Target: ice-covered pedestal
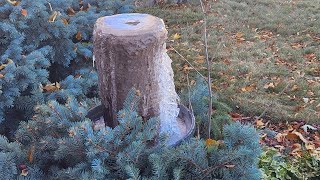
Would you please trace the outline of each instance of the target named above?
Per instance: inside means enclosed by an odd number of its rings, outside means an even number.
[[[96,65],[98,71],[100,96],[104,105],[108,110],[105,115],[105,119],[112,119],[108,123],[109,126],[116,126],[117,123],[116,118],[117,113],[121,108],[128,92],[133,87],[141,92],[141,99],[139,105],[139,114],[146,119],[156,116],[160,116],[160,132],[169,134],[168,145],[173,145],[185,137],[190,131],[187,127],[185,120],[178,117],[180,111],[177,103],[178,97],[175,91],[173,76],[173,71],[171,67],[171,60],[166,52],[165,41],[167,37],[167,31],[162,19],[146,14],[131,13],[102,17],[97,20],[94,30],[94,53]],[[191,118],[194,122],[193,114]]]

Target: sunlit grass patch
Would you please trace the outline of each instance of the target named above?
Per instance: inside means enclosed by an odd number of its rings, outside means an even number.
[[[257,116],[266,111],[264,118],[286,121],[295,120],[316,121],[320,120],[320,4],[310,0],[302,1],[289,1],[273,0],[269,1],[259,0],[220,0],[207,3],[209,54],[213,68],[212,74],[213,82],[212,86],[221,96],[226,101],[236,109],[248,115]],[[169,54],[173,60],[173,65],[175,72],[176,85],[178,89],[186,87],[185,73],[196,74],[192,68],[173,50],[171,46],[179,52],[186,58],[200,71],[206,76],[206,66],[204,54],[203,35],[203,14],[198,3],[184,6],[165,6],[140,10],[163,18],[168,27],[169,36],[167,44]],[[179,40],[172,38],[174,34],[180,34]]]

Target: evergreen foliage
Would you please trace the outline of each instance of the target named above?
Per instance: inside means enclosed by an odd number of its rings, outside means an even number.
[[[119,125],[114,128],[104,127],[96,128],[94,123],[85,117],[88,109],[93,106],[97,105],[95,101],[79,102],[74,98],[70,98],[63,104],[51,100],[47,105],[37,106],[35,116],[27,122],[22,122],[16,134],[16,142],[9,143],[5,137],[1,137],[0,145],[1,151],[0,166],[4,176],[12,178],[22,177],[22,171],[27,170],[26,178],[40,179],[44,178],[55,179],[182,179],[194,179],[198,178],[209,179],[259,179],[260,173],[256,165],[260,151],[259,138],[257,133],[253,127],[236,123],[224,126],[223,131],[223,141],[211,145],[198,138],[192,138],[175,147],[165,146],[165,135],[158,136],[159,121],[156,117],[145,121],[136,113],[137,103],[139,98],[135,90],[131,90],[124,104],[124,108],[118,114]],[[19,168],[22,164],[25,168]],[[36,171],[38,177],[34,176]]]
[[[5,179],[155,179],[259,179],[260,175],[256,165],[256,161],[260,151],[257,134],[253,128],[239,123],[230,123],[227,114],[230,110],[226,105],[214,98],[213,104],[216,110],[213,116],[213,132],[219,143],[211,144],[200,138],[192,138],[175,147],[169,147],[165,146],[166,136],[158,133],[159,121],[157,117],[147,120],[143,120],[136,111],[139,98],[135,90],[130,91],[124,104],[124,108],[118,114],[118,125],[114,128],[98,126],[86,117],[87,111],[98,104],[96,100],[97,75],[91,66],[92,52],[92,29],[97,18],[102,16],[133,11],[133,0],[110,0],[106,1],[88,0],[79,1],[75,0],[24,0],[18,1],[0,0],[0,122],[5,121],[1,125],[0,132],[8,137],[0,135],[0,177]],[[191,88],[191,102],[200,126],[205,130],[207,119],[208,96],[205,82],[198,81],[195,87]],[[21,121],[17,130],[11,127],[19,124],[20,119],[29,121]],[[203,131],[200,137],[208,137]]]
[[[57,100],[62,103],[71,96],[82,99],[85,97],[96,97],[97,75],[92,69],[91,61],[92,57],[92,34],[94,23],[98,17],[119,13],[132,12],[134,8],[133,0],[110,0],[106,1],[86,0],[82,1],[74,0],[24,0],[18,1],[4,0],[0,0],[0,100],[0,123],[5,120],[0,130],[2,134],[6,133],[10,137],[13,133],[18,120],[31,118],[34,113],[33,109],[35,105],[44,103],[50,100]],[[59,86],[49,86],[53,83],[61,85]]]
[[[202,129],[204,137],[207,137],[208,125],[209,124],[208,119],[209,95],[207,83],[203,78],[197,77],[195,85],[191,87],[187,90],[183,90],[181,95],[181,99],[184,104],[189,104],[189,100],[190,101],[192,109],[196,119],[199,129]],[[212,99],[212,106],[214,109],[211,119],[212,119],[212,125],[211,132],[215,139],[222,139],[222,131],[225,124],[231,123],[231,119],[228,112],[231,112],[231,108],[224,103],[219,101],[219,97],[217,93],[214,93]]]

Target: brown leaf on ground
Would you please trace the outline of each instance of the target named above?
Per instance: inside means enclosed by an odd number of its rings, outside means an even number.
[[[26,17],[28,14],[27,10],[23,9],[21,9],[21,14]]]

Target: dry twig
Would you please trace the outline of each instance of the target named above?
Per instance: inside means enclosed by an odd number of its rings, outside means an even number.
[[[209,121],[208,138],[211,138],[211,126],[212,122],[211,118],[212,112],[212,95],[211,78],[211,61],[209,59],[208,50],[208,46],[207,29],[207,17],[202,0],[199,0],[201,4],[202,12],[203,10],[204,22],[204,35],[205,49],[206,61],[207,63],[208,77],[207,81],[208,85],[210,99],[209,100],[208,118]]]

